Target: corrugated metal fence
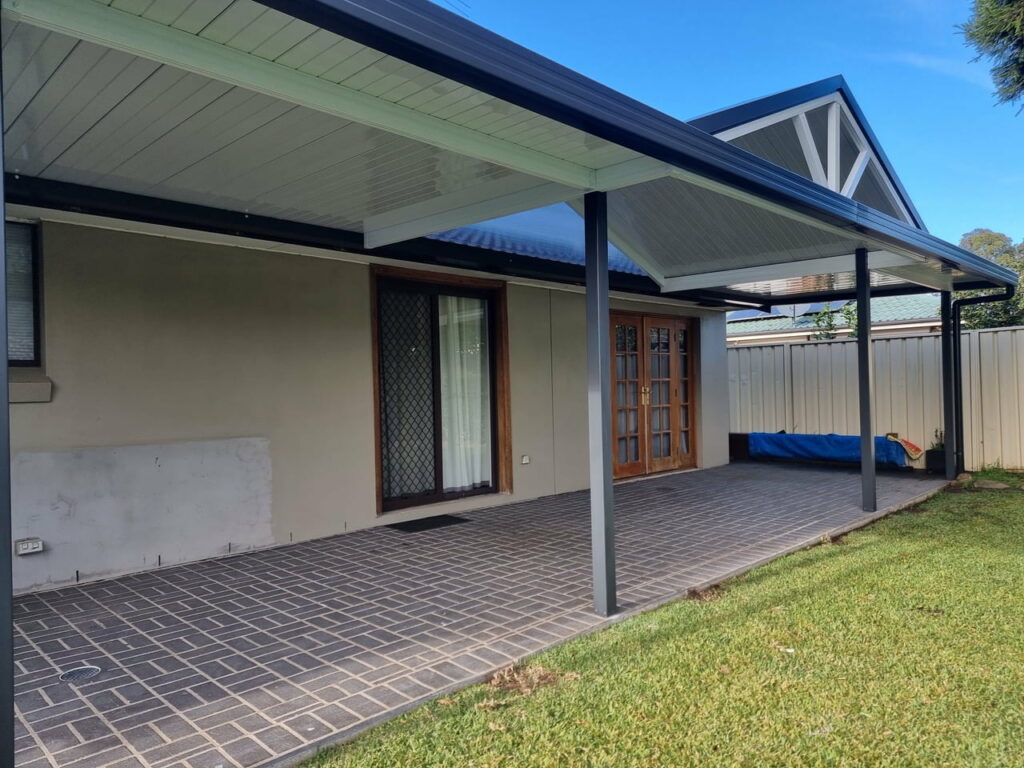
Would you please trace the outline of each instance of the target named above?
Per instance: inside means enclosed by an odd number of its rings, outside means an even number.
[[[857,434],[858,409],[855,341],[841,340],[729,347],[728,352],[731,432],[780,431],[803,433]],[[966,467],[970,470],[992,465],[1024,470],[1024,407],[1021,403],[1024,383],[1024,327],[964,332],[963,336],[963,363]],[[940,340],[937,334],[907,337],[883,337],[873,340],[875,368],[875,434],[895,432],[924,448],[930,447],[936,429],[942,427],[942,398]]]

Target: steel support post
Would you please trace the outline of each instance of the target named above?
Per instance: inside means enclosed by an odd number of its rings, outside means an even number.
[[[14,698],[12,562],[9,411],[7,293],[7,262],[5,217],[0,214],[0,337],[4,342],[3,364],[0,373],[0,402],[4,403],[0,411],[0,699],[2,703],[0,714],[0,765],[14,765]],[[0,201],[5,201],[4,186],[4,161],[3,140],[0,136]],[[3,106],[0,98],[0,125],[3,121]],[[2,89],[3,72],[0,68],[0,93]]]
[[[609,616],[616,612],[616,571],[614,533],[614,502],[612,477],[611,428],[611,365],[607,223],[607,196],[602,191],[585,194],[584,213],[586,268],[586,298],[589,466],[590,486],[594,611],[600,615]]]
[[[870,275],[867,249],[859,248],[855,255],[856,286],[858,378],[861,450],[862,506],[864,511],[874,512],[877,507],[875,453],[872,411],[873,383],[873,360],[871,334]]]
[[[956,369],[954,355],[955,332],[952,313],[952,293],[944,290],[941,294],[940,313],[942,325],[941,330],[941,367],[943,402],[943,441],[945,456],[945,476],[949,481],[957,476],[956,455],[957,428],[956,423],[956,399],[958,395],[959,387],[955,379]]]

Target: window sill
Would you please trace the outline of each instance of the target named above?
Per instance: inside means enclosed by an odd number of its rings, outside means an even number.
[[[14,367],[9,369],[9,403],[46,403],[52,401],[53,383],[39,368],[20,368]]]

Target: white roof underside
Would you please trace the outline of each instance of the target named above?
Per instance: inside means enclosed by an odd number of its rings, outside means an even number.
[[[586,190],[609,190],[609,237],[667,291],[717,287],[773,295],[806,291],[808,285],[848,286],[855,248],[869,248],[878,283],[898,285],[914,282],[944,290],[963,275],[908,251],[899,251],[679,170],[247,0],[4,0],[3,53],[4,147],[7,172],[364,233],[371,248],[562,201],[576,204]],[[734,143],[811,178],[814,174],[793,122],[787,120],[732,138]],[[896,216],[903,215],[868,159],[852,197]],[[861,152],[852,127],[843,122],[836,178],[849,179]],[[815,136],[828,134],[827,104],[805,117]],[[830,164],[825,146],[816,149],[823,171]]]

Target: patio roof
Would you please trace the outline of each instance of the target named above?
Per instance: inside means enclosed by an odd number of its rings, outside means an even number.
[[[934,237],[918,226],[843,193],[840,140],[830,141],[830,156],[814,160],[812,115],[795,118],[810,178],[634,101],[423,0],[2,0],[4,183],[20,203],[321,247],[416,258],[424,236],[556,203],[585,206],[588,413],[594,606],[603,616],[616,612],[613,494],[611,480],[608,239],[648,276],[619,274],[619,279],[675,297],[756,305],[857,296],[863,509],[876,509],[872,430],[869,293],[942,290],[946,319],[951,289],[1015,287],[1014,272]],[[0,630],[10,627],[10,477],[0,470],[0,541]],[[495,267],[492,249],[426,242],[459,250],[442,263],[468,270]],[[0,631],[0,692],[10,713],[12,635]],[[0,417],[0,468],[9,466],[9,422]],[[14,743],[13,717],[0,717],[0,750]],[[829,106],[828,133],[835,139],[841,112]]]
[[[666,293],[759,303],[852,294],[853,252],[869,250],[873,284],[889,291],[997,287],[1015,283],[1012,272],[925,233],[912,216],[905,222],[602,86],[427,2],[369,3],[350,0],[209,0],[131,5],[90,0],[4,0],[5,158],[7,169],[18,177],[118,192],[335,230],[341,235],[358,234],[371,249],[558,202],[579,206],[586,191],[608,191],[609,238]]]

